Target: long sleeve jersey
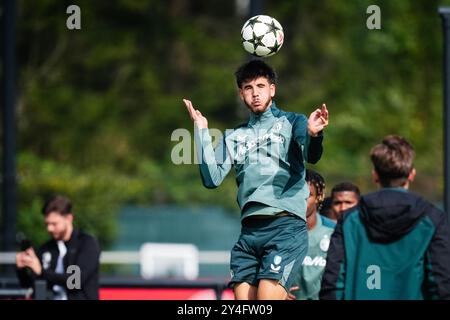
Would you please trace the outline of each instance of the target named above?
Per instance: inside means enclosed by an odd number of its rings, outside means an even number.
[[[308,136],[307,125],[308,120],[305,115],[279,110],[274,103],[263,113],[259,114],[252,113],[248,122],[232,130],[227,130],[215,149],[212,145],[212,140],[208,129],[196,129],[195,136],[197,148],[201,178],[205,188],[217,188],[233,166],[236,172],[236,181],[238,188],[237,201],[242,213],[241,218],[256,214],[267,214],[285,211],[292,213],[306,220],[306,201],[309,195],[309,188],[305,180],[305,162],[316,163],[322,155],[322,133],[317,137]],[[264,212],[264,208],[270,208],[274,210]]]

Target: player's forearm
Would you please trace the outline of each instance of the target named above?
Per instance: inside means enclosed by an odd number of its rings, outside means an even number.
[[[317,163],[320,159],[322,155],[323,151],[322,140],[323,142],[323,134],[322,132],[316,137],[309,137],[309,141],[307,153],[308,153],[307,158],[307,162],[313,164]]]
[[[218,164],[212,144],[212,140],[208,130],[204,128],[200,129],[196,128],[195,135],[195,140],[197,151],[197,155],[199,163],[200,172],[202,180],[204,186],[208,188],[214,188],[220,185],[225,177],[229,170],[229,164],[223,163]]]
[[[55,285],[66,286],[67,280],[70,275],[71,274],[61,273],[57,273],[51,270],[43,270],[41,275],[39,277],[40,279],[44,279],[45,280],[52,285]]]

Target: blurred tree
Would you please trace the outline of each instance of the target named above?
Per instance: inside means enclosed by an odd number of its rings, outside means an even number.
[[[233,127],[245,120],[245,107],[238,103],[234,74],[236,67],[249,58],[241,47],[240,30],[246,19],[237,13],[236,1],[172,0],[55,1],[51,0],[31,1],[19,0],[18,46],[20,73],[20,93],[18,106],[20,198],[19,227],[39,240],[43,239],[40,212],[41,201],[48,192],[64,192],[74,199],[78,223],[98,235],[106,248],[115,234],[114,213],[125,203],[148,205],[164,203],[191,204],[217,203],[239,212],[235,202],[236,187],[232,174],[218,191],[202,188],[196,165],[174,165],[169,157],[176,142],[171,142],[171,132],[177,128],[188,128],[192,133],[192,124],[181,102],[182,98],[189,96],[208,118],[211,126],[222,130]],[[278,54],[268,59],[281,76],[276,100],[283,109],[308,114],[323,102],[327,102],[331,115],[330,127],[326,130],[325,153],[317,168],[326,178],[329,186],[343,180],[351,180],[367,191],[375,187],[370,182],[369,148],[385,135],[395,133],[407,136],[416,147],[418,175],[414,188],[436,202],[442,195],[442,160],[441,28],[436,7],[450,2],[434,0],[406,1],[378,1],[381,11],[381,30],[367,30],[366,25],[368,0],[358,0],[350,2],[281,0],[265,2],[267,14],[276,17],[285,28],[285,44]],[[66,7],[76,3],[81,9],[81,31],[71,31],[66,28]]]

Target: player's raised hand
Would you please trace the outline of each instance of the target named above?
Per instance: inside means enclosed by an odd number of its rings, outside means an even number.
[[[308,131],[309,135],[314,137],[318,135],[320,131],[321,131],[328,125],[329,121],[328,115],[328,111],[326,107],[326,104],[323,104],[321,109],[317,109],[313,112],[311,114],[308,120]]]
[[[191,118],[197,126],[197,127],[201,129],[204,128],[208,128],[208,122],[206,118],[202,115],[200,111],[195,109],[193,106],[191,101],[186,99],[183,99]]]

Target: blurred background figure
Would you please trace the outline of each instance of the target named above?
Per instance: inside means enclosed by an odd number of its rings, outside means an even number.
[[[331,192],[331,209],[328,213],[331,215],[327,217],[336,222],[339,217],[341,216],[342,212],[356,205],[360,198],[360,191],[357,186],[350,182],[343,182],[334,186]]]
[[[319,213],[320,214],[324,217],[326,217],[326,218],[334,223],[336,222],[329,218],[334,216],[334,214],[330,211],[332,211],[331,204],[331,197],[329,196],[327,197],[325,197],[322,203]]]
[[[326,257],[330,241],[331,235],[334,231],[335,223],[324,216],[318,213],[323,203],[325,192],[325,182],[323,177],[318,172],[308,169],[306,171],[306,180],[308,183],[310,191],[310,195],[307,202],[307,212],[308,244],[308,250],[299,272],[298,276],[295,282],[298,286],[291,288],[290,299],[306,300],[310,299],[317,300],[319,296],[322,275],[324,271],[326,263]]]
[[[371,149],[370,156],[373,166],[373,180],[381,190],[362,196],[359,205],[347,210],[338,223],[332,236],[320,293],[320,299],[373,300],[395,300],[450,299],[450,228],[447,215],[425,199],[413,193],[407,192],[416,175],[413,162],[415,155],[412,145],[404,138],[394,135],[389,135]]]
[[[36,279],[46,280],[50,299],[60,300],[99,299],[99,263],[100,249],[96,239],[80,230],[74,229],[73,222],[72,203],[68,198],[58,195],[48,200],[45,204],[42,211],[45,217],[46,228],[52,239],[39,248],[36,253],[31,246],[23,251],[17,253],[16,258],[17,273],[22,287],[31,287]],[[69,265],[78,267],[79,272],[68,269]],[[69,287],[69,280],[76,288]]]

